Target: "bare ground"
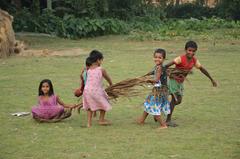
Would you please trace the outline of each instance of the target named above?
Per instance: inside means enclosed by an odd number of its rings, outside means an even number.
[[[32,56],[40,57],[51,56],[76,56],[88,54],[89,50],[86,50],[78,48],[75,48],[71,49],[57,50],[41,49],[33,49],[25,50],[18,54],[17,55],[17,56],[21,56],[25,57]]]

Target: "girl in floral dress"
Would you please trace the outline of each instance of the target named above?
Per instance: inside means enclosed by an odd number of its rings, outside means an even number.
[[[154,56],[153,59],[155,64],[156,64],[152,73],[154,76],[154,80],[153,78],[152,82],[154,85],[152,91],[147,97],[144,103],[144,110],[143,115],[139,118],[137,122],[140,124],[144,124],[145,119],[147,118],[148,114],[150,114],[154,116],[155,121],[158,121],[160,124],[160,128],[167,128],[167,127],[166,123],[162,120],[161,115],[163,113],[166,115],[170,113],[170,107],[169,100],[172,100],[168,98],[167,79],[167,75],[166,70],[162,65],[164,60],[166,56],[166,53],[164,49],[158,49],[154,52]]]

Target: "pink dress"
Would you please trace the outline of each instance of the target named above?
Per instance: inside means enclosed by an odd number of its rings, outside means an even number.
[[[64,107],[58,104],[57,101],[57,96],[52,94],[46,102],[40,95],[38,98],[38,105],[33,107],[32,109],[32,113],[33,117],[35,117],[43,119],[52,119],[56,117],[60,117],[64,112]]]
[[[87,79],[86,84],[84,88],[83,97],[83,108],[86,110],[90,109],[91,111],[102,110],[107,111],[111,109],[111,106],[108,101],[106,92],[104,90],[102,81],[103,81],[102,71],[101,67],[97,67],[93,69],[88,69],[87,74]]]

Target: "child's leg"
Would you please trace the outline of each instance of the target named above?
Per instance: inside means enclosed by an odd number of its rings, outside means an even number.
[[[96,117],[97,115],[95,110],[93,113],[93,117]]]
[[[174,107],[174,105],[172,109],[171,107],[172,97],[172,95],[169,95],[167,98],[167,99],[170,104],[170,113],[173,111]],[[154,121],[157,122],[158,122],[157,117],[156,119],[154,115]],[[168,116],[170,119],[168,120],[171,120],[171,117],[170,115]],[[166,120],[166,122],[167,122],[167,121]]]
[[[148,113],[144,111],[143,114],[137,121],[138,124],[144,124],[144,122],[148,115]]]
[[[174,110],[176,103],[175,105],[177,98],[176,100],[174,96],[176,95],[171,95],[170,109],[170,114],[167,115],[167,117],[166,122],[170,122],[171,120],[172,114]],[[168,101],[170,98],[169,96]]]
[[[160,115],[157,115],[153,117],[160,123],[160,128],[167,128],[167,127],[166,123],[162,120]]]
[[[100,111],[100,115],[99,120],[100,122],[104,121],[105,113],[105,111],[101,110]]]
[[[107,125],[112,124],[110,122],[105,119],[105,111],[104,110],[100,110],[99,124],[102,125]]]
[[[172,100],[172,95],[168,95],[167,99],[170,104]]]
[[[180,95],[176,95],[175,94],[176,98],[172,95],[172,99],[170,103],[170,114],[167,115],[167,117],[166,121],[168,125],[169,126],[173,126],[174,127],[178,125],[176,124],[171,122],[171,119],[175,106],[181,103],[182,99],[182,96]]]
[[[92,123],[92,111],[90,110],[88,110],[88,122],[87,127],[91,127]]]
[[[170,114],[167,115],[166,123],[167,122],[171,122],[171,118],[174,110],[175,104],[174,100],[172,100],[170,104]]]

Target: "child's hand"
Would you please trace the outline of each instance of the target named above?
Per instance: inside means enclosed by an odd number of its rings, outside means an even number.
[[[146,82],[153,84],[157,83],[156,82],[156,80],[149,80]]]
[[[110,98],[106,91],[104,91],[105,93],[106,98],[109,100]]]
[[[81,104],[74,104],[71,108],[76,109],[74,108],[79,108]]]
[[[74,92],[74,94],[76,97],[80,97],[83,93],[79,87],[78,90],[77,88]]]

